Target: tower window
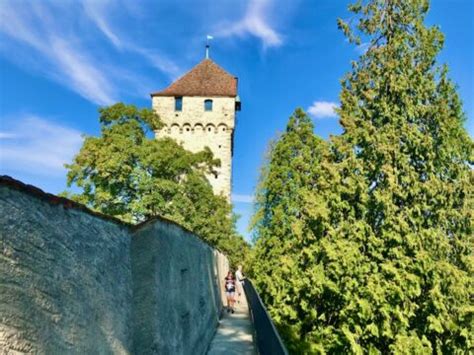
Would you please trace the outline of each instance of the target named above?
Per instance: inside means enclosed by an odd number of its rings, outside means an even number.
[[[183,103],[182,101],[182,97],[175,97],[175,111],[182,111],[182,107]]]
[[[204,105],[205,111],[212,111],[213,107],[213,101],[209,99],[208,99],[204,101]]]

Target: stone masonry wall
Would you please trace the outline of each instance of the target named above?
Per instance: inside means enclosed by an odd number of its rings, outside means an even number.
[[[131,276],[131,265],[129,251],[131,239],[127,228],[111,221],[105,221],[81,211],[64,208],[63,204],[54,205],[23,192],[0,185],[0,218],[1,248],[0,273],[0,353],[12,353],[16,351],[24,353],[54,354],[77,353],[83,354],[106,353],[124,354],[131,350],[131,303],[132,299]]]
[[[176,354],[204,354],[215,331],[222,306],[222,297],[220,285],[229,266],[226,257],[210,247],[194,235],[176,224],[158,218],[134,227],[94,213],[70,201],[53,196],[5,177],[0,178],[0,353],[20,353],[141,354],[171,353]]]
[[[139,354],[157,353],[162,354],[201,354],[205,352],[215,332],[222,305],[220,286],[216,281],[225,279],[222,270],[228,268],[225,257],[186,231],[173,224],[151,222],[136,231],[132,243],[132,264],[134,299],[133,325],[134,333],[134,353]]]
[[[221,163],[217,176],[207,176],[216,194],[222,194],[230,200],[232,164],[232,135],[235,125],[235,98],[231,97],[183,97],[182,111],[175,111],[175,97],[154,96],[152,104],[154,109],[165,124],[163,128],[155,133],[157,137],[171,137],[177,141],[182,143],[185,148],[193,152],[197,152],[208,146]],[[205,99],[213,99],[213,111],[204,111],[204,103]]]

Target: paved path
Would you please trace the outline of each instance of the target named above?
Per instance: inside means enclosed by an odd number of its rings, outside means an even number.
[[[208,351],[208,355],[217,355],[224,354],[229,355],[236,354],[255,355],[256,353],[253,338],[253,325],[251,321],[247,304],[244,294],[242,296],[242,301],[240,304],[236,304],[236,312],[232,314],[225,311],[223,316],[219,323],[216,333],[212,341]]]

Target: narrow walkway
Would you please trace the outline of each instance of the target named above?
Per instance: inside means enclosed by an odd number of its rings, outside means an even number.
[[[236,303],[236,310],[234,314],[225,312],[219,323],[218,328],[209,348],[208,355],[217,355],[224,354],[228,355],[237,354],[253,355],[257,354],[253,339],[253,333],[254,331],[247,304],[244,293],[242,296],[241,303]]]

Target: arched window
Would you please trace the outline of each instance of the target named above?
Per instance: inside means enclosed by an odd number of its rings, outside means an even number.
[[[178,124],[174,124],[172,125],[171,125],[170,129],[170,133],[172,134],[176,134],[180,133],[180,126]]]
[[[191,132],[191,126],[188,124],[184,124],[183,127],[183,132],[187,132],[187,133]]]
[[[213,107],[213,101],[210,99],[206,99],[204,102],[204,107],[205,111],[212,111]]]

